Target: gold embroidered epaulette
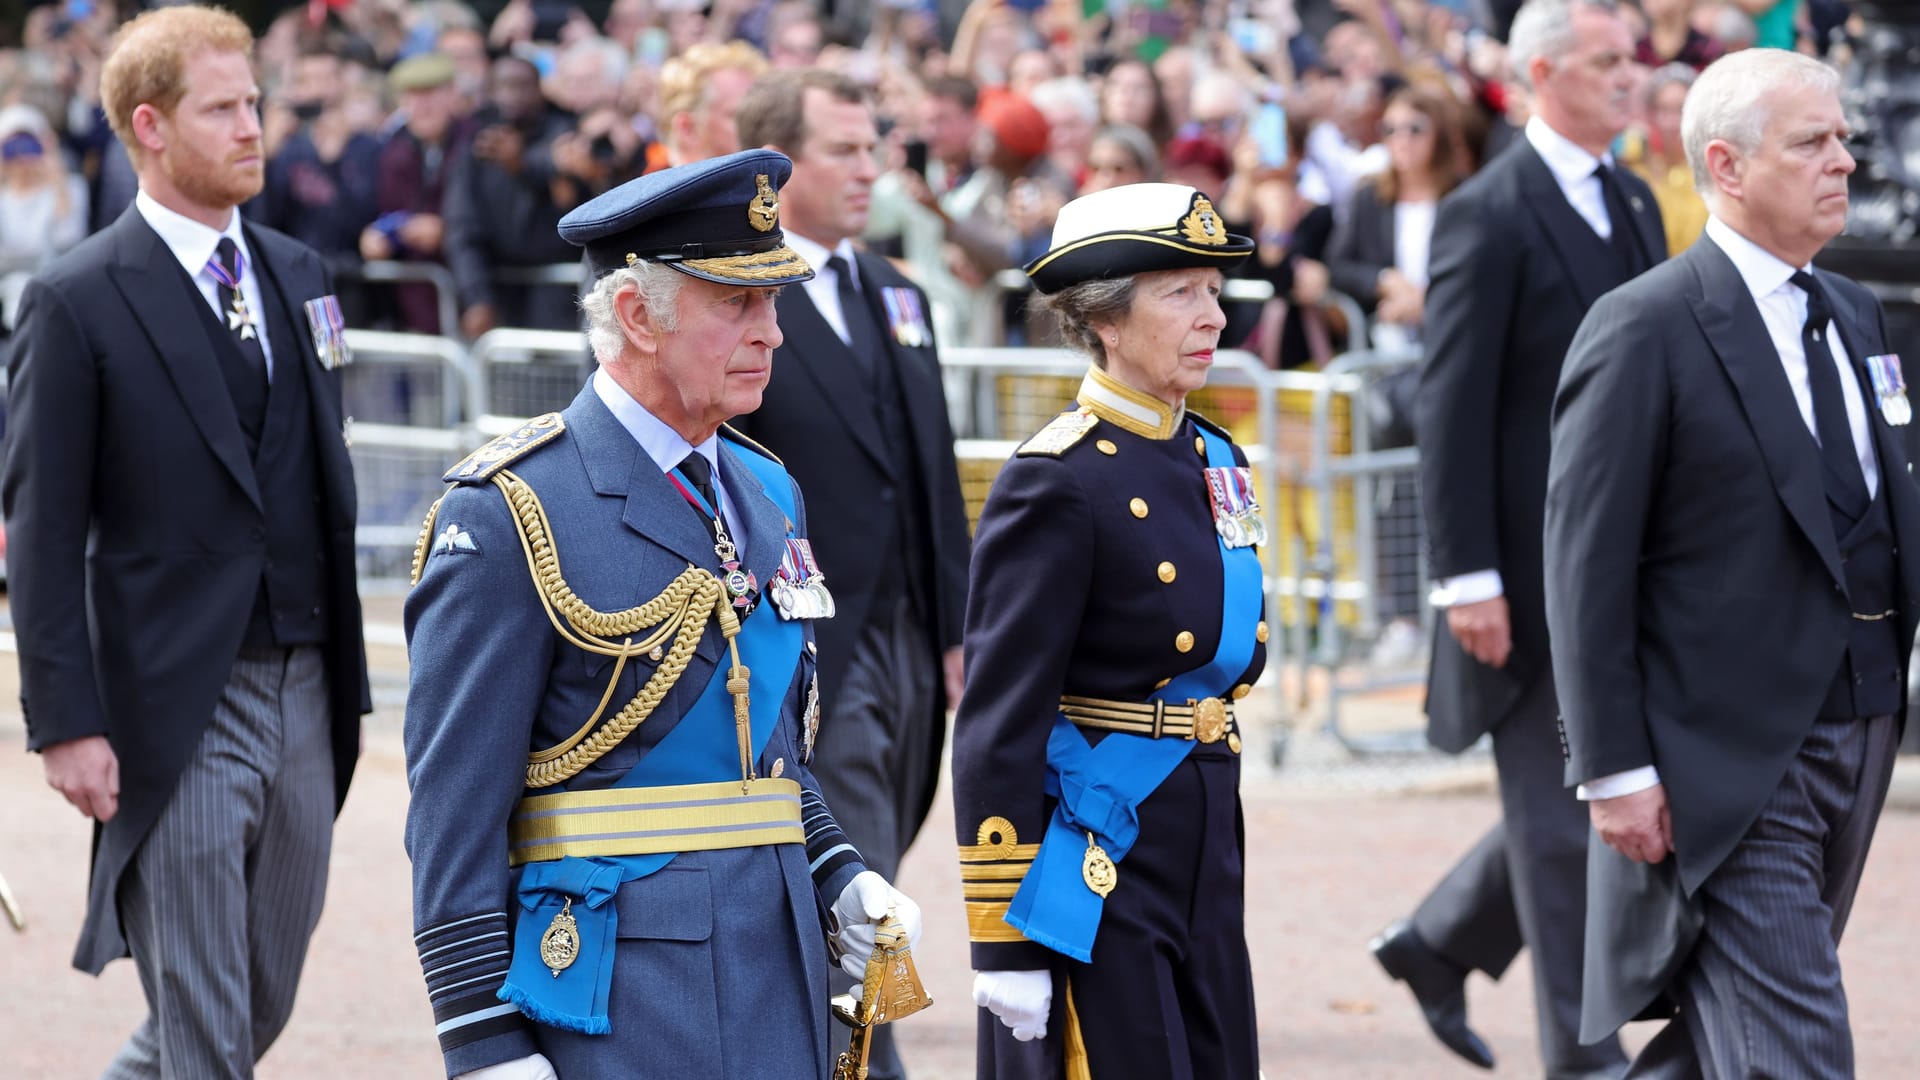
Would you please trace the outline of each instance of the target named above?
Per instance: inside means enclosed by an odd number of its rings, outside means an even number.
[[[1020,844],[1013,824],[1006,817],[988,817],[979,825],[976,845],[960,845],[959,850],[962,884],[971,940],[977,942],[1018,942],[1027,939],[1004,920],[1011,902],[1039,851],[1040,844]]]
[[[755,452],[777,464],[784,466],[784,462],[770,450],[727,424],[721,424],[721,430],[729,440]]]
[[[484,483],[501,469],[562,434],[566,428],[561,415],[556,412],[535,417],[514,430],[493,439],[474,451],[444,474],[443,480],[452,483]]]
[[[1101,421],[1089,409],[1082,407],[1058,415],[1017,449],[1017,456],[1058,456],[1081,441]]]

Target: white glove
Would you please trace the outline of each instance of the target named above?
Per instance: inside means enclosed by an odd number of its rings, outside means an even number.
[[[1052,973],[1044,970],[1026,971],[980,971],[975,974],[973,997],[976,1005],[987,1009],[1010,1030],[1017,1041],[1025,1042],[1044,1037],[1050,1012],[1052,992]]]
[[[841,955],[840,966],[854,980],[864,979],[867,962],[874,951],[878,920],[891,913],[898,919],[907,933],[910,947],[918,943],[922,929],[922,915],[916,903],[893,887],[874,871],[863,871],[849,882],[830,909],[837,928],[833,931],[833,940]]]
[[[537,1053],[525,1058],[499,1063],[455,1076],[452,1080],[558,1080],[557,1075],[548,1059],[541,1054]]]

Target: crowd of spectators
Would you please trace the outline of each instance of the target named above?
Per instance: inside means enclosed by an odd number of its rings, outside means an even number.
[[[1277,367],[1322,363],[1349,342],[1350,296],[1387,344],[1418,341],[1435,202],[1513,138],[1527,116],[1526,92],[1507,71],[1502,40],[1517,0],[847,0],[622,0],[576,7],[561,0],[510,0],[489,20],[459,0],[333,0],[289,8],[264,25],[258,54],[267,186],[245,215],[295,235],[331,261],[353,324],[473,337],[495,326],[577,326],[567,273],[550,269],[575,257],[553,226],[574,205],[643,172],[739,149],[733,113],[755,79],[767,70],[822,65],[872,88],[884,135],[868,245],[895,258],[931,294],[940,340],[960,344],[1035,341],[1003,273],[1045,250],[1058,207],[1078,194],[1146,179],[1192,184],[1212,193],[1229,225],[1259,241],[1243,275],[1272,285],[1273,300],[1237,308],[1229,336]],[[98,63],[124,10],[107,0],[66,0],[30,8],[14,47],[0,49],[0,271],[30,269],[117,217],[133,198],[132,174],[97,105]],[[1694,72],[1727,51],[1760,44],[1820,52],[1844,47],[1846,6],[1838,0],[1624,0],[1638,35],[1643,117],[1616,150],[1656,191],[1675,253],[1705,224],[1678,141],[1679,112]],[[439,263],[455,282],[458,326],[443,326],[433,286],[361,283],[364,262]]]

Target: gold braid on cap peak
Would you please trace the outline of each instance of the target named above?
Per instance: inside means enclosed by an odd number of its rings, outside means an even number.
[[[723,584],[710,572],[690,566],[652,600],[620,612],[601,612],[591,607],[570,589],[561,572],[546,511],[531,488],[511,472],[503,469],[492,478],[509,505],[541,603],[556,631],[568,642],[590,652],[617,658],[605,694],[588,722],[560,744],[529,755],[525,784],[532,788],[552,786],[574,776],[615,747],[645,721],[679,680],[712,618],[718,617],[723,635],[731,641],[740,627]],[[629,703],[595,732],[627,661],[650,653],[672,639],[656,669]],[[736,667],[733,674],[744,681],[745,669]]]
[[[681,261],[680,265],[708,274],[721,275],[733,280],[744,282],[781,280],[812,268],[795,252],[784,245],[768,251],[744,255]]]

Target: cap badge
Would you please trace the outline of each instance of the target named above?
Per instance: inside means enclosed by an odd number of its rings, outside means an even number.
[[[1191,210],[1180,223],[1182,234],[1190,243],[1213,246],[1224,245],[1227,241],[1226,231],[1211,203],[1205,196],[1195,194]]]
[[[769,232],[778,225],[778,201],[767,174],[756,174],[755,178],[758,192],[748,207],[748,219],[751,227],[760,232]]]

